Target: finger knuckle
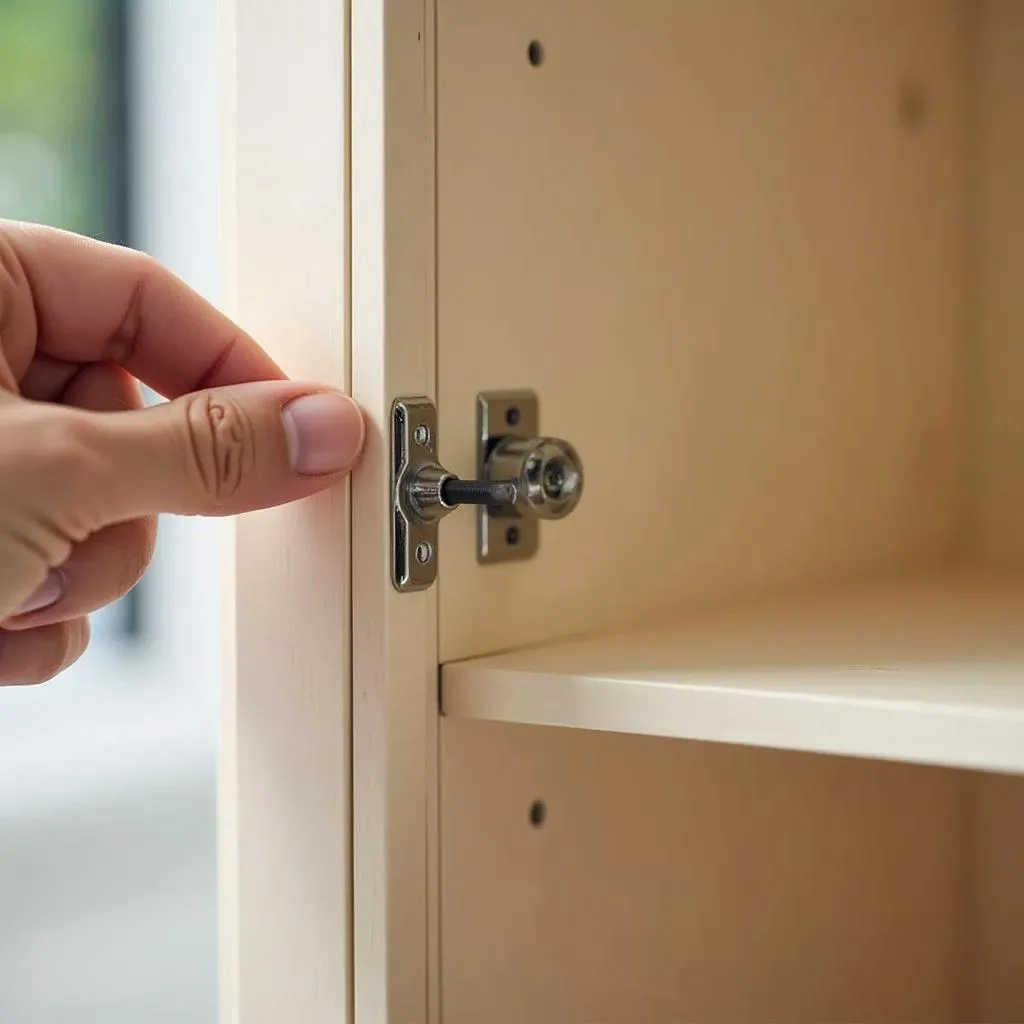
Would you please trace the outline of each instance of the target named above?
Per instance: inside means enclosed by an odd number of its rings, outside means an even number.
[[[131,252],[132,268],[132,287],[126,299],[119,323],[111,333],[107,345],[105,357],[109,361],[123,366],[131,364],[140,335],[146,301],[146,296],[154,279],[166,273],[155,258],[144,252]]]
[[[234,496],[254,463],[255,433],[251,420],[239,403],[223,392],[210,391],[188,396],[184,401],[187,447],[191,468],[206,496],[216,504],[222,504]]]
[[[101,467],[96,456],[97,449],[89,418],[74,411],[49,406],[36,408],[33,403],[19,402],[0,427],[6,442],[0,453],[0,490],[18,495],[21,509],[41,518],[39,525],[47,525],[67,541],[80,541],[95,527],[98,503],[102,496]]]

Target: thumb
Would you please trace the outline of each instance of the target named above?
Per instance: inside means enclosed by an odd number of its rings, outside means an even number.
[[[356,463],[366,434],[363,412],[349,396],[314,385],[278,381],[244,384],[192,393],[175,400],[139,411],[89,414],[92,447],[104,466],[108,497],[103,500],[103,515],[110,523],[157,513],[221,516],[287,503],[318,492],[341,479]]]

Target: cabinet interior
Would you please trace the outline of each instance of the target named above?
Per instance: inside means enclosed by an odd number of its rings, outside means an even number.
[[[1014,0],[637,0],[633,3],[536,0],[500,5],[440,0],[436,20],[438,409],[441,457],[456,474],[473,473],[476,392],[530,386],[540,395],[542,431],[570,439],[585,461],[585,498],[567,521],[543,525],[540,553],[528,562],[477,565],[473,517],[453,514],[440,525],[439,634],[445,715],[441,724],[441,987],[446,1022],[898,1019],[1010,1021],[1024,1017],[1024,663],[1024,6]]]

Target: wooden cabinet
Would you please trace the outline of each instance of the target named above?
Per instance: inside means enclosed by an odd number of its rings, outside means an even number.
[[[349,385],[373,421],[366,457],[346,493],[243,520],[235,546],[237,660],[226,718],[226,984],[242,1024],[276,1020],[282,1006],[305,1021],[602,1024],[691,1020],[1019,1020],[1024,1014],[1024,389],[1024,6],[1011,0],[794,0],[699,2],[352,0],[347,19],[325,0],[309,1],[284,24],[257,0],[234,0],[233,226],[238,317],[294,371]],[[524,387],[538,396],[542,432],[571,441],[586,469],[583,501],[564,521],[542,523],[534,557],[492,564],[477,559],[476,515],[458,508],[439,523],[436,583],[408,594],[392,586],[391,411],[396,398],[426,396],[437,406],[437,455],[462,478],[476,473],[479,393]]]

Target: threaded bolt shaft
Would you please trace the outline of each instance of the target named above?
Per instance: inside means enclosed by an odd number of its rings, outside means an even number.
[[[515,480],[489,482],[472,480],[461,480],[450,476],[441,483],[440,494],[441,500],[445,505],[453,507],[457,505],[514,505],[517,499],[517,490]]]

